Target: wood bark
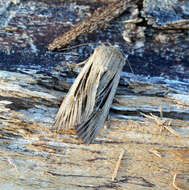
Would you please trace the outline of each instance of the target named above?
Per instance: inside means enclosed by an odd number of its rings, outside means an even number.
[[[118,0],[118,1],[110,3],[107,7],[103,8],[100,8],[95,11],[92,16],[86,19],[72,28],[67,32],[62,35],[61,35],[54,39],[54,41],[48,45],[48,49],[51,50],[59,49],[67,45],[77,38],[80,35],[86,33],[90,33],[94,31],[99,28],[105,27],[111,20],[123,13],[130,4],[136,3],[136,0],[134,2],[129,0]]]

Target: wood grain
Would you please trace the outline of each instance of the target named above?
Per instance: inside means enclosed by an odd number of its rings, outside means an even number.
[[[0,189],[7,189],[10,185],[12,189],[45,189],[49,190],[56,189],[93,190],[99,189],[108,190],[112,189],[161,190],[174,190],[173,183],[177,187],[186,190],[188,186],[189,160],[189,121],[179,120],[172,119],[171,126],[179,133],[181,137],[176,136],[167,130],[160,131],[160,127],[154,122],[145,118],[135,121],[133,116],[131,120],[110,120],[110,128],[104,129],[95,141],[94,144],[86,145],[80,142],[73,131],[61,134],[56,134],[50,130],[59,104],[62,100],[63,96],[63,92],[58,91],[53,88],[50,89],[38,84],[36,78],[43,80],[45,76],[35,72],[34,76],[12,72],[0,71],[0,124],[1,128],[0,133],[0,180]],[[122,106],[122,114],[127,108],[128,112],[132,109],[151,112],[162,103],[156,95],[150,93],[152,86],[156,92],[163,92],[160,85],[155,88],[154,84],[146,86],[142,82],[132,86],[134,93],[129,92],[128,96],[124,99],[121,97],[117,98]],[[187,115],[189,105],[181,105],[175,101],[171,101],[168,95],[161,97],[164,104],[173,111]],[[114,181],[111,180],[117,164],[119,167]],[[126,150],[119,165],[118,161],[122,150]],[[164,120],[166,110],[162,109],[163,113],[163,118],[158,118]],[[138,93],[139,92],[148,92],[148,96]],[[149,96],[157,101],[151,101]],[[177,174],[174,182],[173,176]]]

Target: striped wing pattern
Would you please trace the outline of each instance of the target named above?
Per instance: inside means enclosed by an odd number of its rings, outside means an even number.
[[[120,52],[116,49],[112,47],[107,47],[103,45],[95,49],[94,53],[90,57],[87,61],[85,65],[73,84],[64,100],[61,105],[56,117],[54,126],[57,130],[66,129],[70,128],[75,127],[78,135],[83,141],[83,142],[88,144],[93,142],[95,138],[98,134],[104,123],[106,119],[116,91],[119,81],[121,72],[124,65],[124,60]]]

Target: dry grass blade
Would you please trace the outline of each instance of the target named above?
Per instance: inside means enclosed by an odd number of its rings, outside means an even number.
[[[181,188],[177,187],[176,183],[175,185],[175,182],[177,175],[176,173],[173,177],[173,187],[177,190],[183,190]]]
[[[160,158],[162,158],[161,154],[156,150],[152,149],[150,149],[149,152],[153,153],[155,155]]]
[[[54,40],[53,42],[48,45],[48,49],[51,50],[59,49],[67,45],[74,40],[80,35],[84,33],[90,33],[97,29],[105,26],[113,19],[123,13],[123,12],[128,6],[130,2],[129,0],[118,0],[118,1],[111,3],[105,8],[100,8],[95,11],[92,16],[86,19],[82,22],[78,24],[70,30],[62,35],[61,35],[55,39]]]
[[[174,129],[170,127],[171,123],[171,120],[166,120],[158,117],[152,114],[150,115],[148,115],[141,113],[144,117],[155,124],[156,127],[157,125],[160,129],[161,132],[163,128],[164,129],[165,129],[167,130],[175,136],[180,137],[181,137],[179,133],[177,133]]]
[[[171,121],[170,122],[169,120],[167,125],[164,125],[165,130],[166,129],[171,133],[176,136],[181,138],[180,134],[175,131],[175,130],[170,127]]]
[[[118,160],[115,167],[112,177],[112,181],[114,181],[117,175],[121,162],[122,159],[125,152],[125,150],[121,150],[123,151],[121,152]]]
[[[94,54],[87,60],[85,65],[73,84],[63,102],[60,108],[56,117],[54,127],[58,130],[67,129],[75,127],[78,135],[85,143],[92,143],[99,131],[102,127],[106,119],[116,91],[119,81],[121,72],[125,62],[123,57],[119,51],[111,46],[109,47],[102,45],[95,49]]]
[[[11,167],[12,165],[18,175],[19,173],[19,172],[16,165],[13,160],[9,157],[7,158],[9,165],[10,163]]]

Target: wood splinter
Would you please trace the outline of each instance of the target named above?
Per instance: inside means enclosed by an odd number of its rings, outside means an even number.
[[[95,49],[94,53],[85,61],[85,65],[73,84],[70,89],[63,101],[55,119],[54,127],[57,131],[69,129],[75,127],[77,133],[84,143],[90,144],[94,141],[100,130],[103,126],[106,119],[108,115],[111,104],[115,95],[120,78],[121,71],[125,63],[125,61],[121,53],[115,47],[102,45]]]
[[[53,42],[48,45],[48,49],[52,51],[56,49],[60,49],[60,48],[64,47],[70,43],[74,40],[80,35],[86,33],[91,33],[97,29],[97,28],[101,28],[107,26],[110,21],[116,17],[123,13],[130,4],[136,2],[136,0],[135,1],[127,0],[117,0],[116,2],[110,3],[107,7],[103,8],[100,8],[95,11],[94,11],[93,15],[86,19],[82,22],[73,27],[72,29],[56,38],[55,38]]]

